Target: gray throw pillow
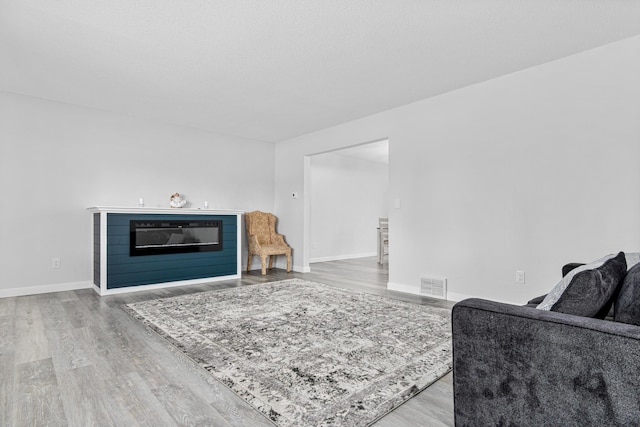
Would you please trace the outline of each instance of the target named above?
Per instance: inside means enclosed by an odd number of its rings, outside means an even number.
[[[609,254],[597,260],[587,264],[583,264],[577,267],[572,269],[567,273],[561,279],[544,298],[543,301],[535,308],[542,310],[550,311],[552,306],[555,304],[574,278],[574,276],[580,272],[597,268],[602,266],[606,261],[615,257],[615,254]]]
[[[631,269],[629,269],[621,286],[620,291],[616,300],[614,310],[614,321],[640,326],[640,263],[636,263]]]
[[[614,257],[607,260],[599,267],[583,269],[573,275],[566,287],[555,300],[551,299],[552,291],[538,307],[539,308],[559,312],[587,317],[604,318],[609,310],[618,289],[627,271],[624,252],[620,252]]]

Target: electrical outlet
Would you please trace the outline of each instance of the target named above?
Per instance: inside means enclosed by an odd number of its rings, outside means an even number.
[[[62,268],[61,267],[61,259],[56,257],[53,257],[51,261],[51,268],[56,269]]]
[[[516,283],[523,284],[525,283],[525,272],[523,271],[516,271]]]

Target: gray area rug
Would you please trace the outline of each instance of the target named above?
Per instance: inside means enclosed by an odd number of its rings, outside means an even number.
[[[451,370],[450,310],[417,305],[297,279],[276,282],[135,303],[123,306],[126,311],[162,336],[199,365],[279,426],[367,426],[422,390]]]

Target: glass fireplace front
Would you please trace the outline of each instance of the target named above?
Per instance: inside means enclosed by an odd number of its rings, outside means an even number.
[[[152,255],[178,253],[220,251],[222,250],[222,220],[130,220],[130,256]]]

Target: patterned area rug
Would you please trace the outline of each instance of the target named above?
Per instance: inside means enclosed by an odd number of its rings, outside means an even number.
[[[155,300],[125,305],[125,310],[158,333],[279,426],[367,426],[425,388],[451,370],[450,310],[417,305],[297,279]]]

